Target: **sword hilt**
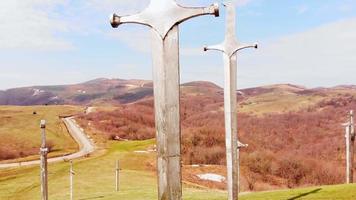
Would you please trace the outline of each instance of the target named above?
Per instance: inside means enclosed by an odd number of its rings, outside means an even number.
[[[253,48],[257,49],[258,48],[258,44],[256,43],[252,45],[240,45],[240,44],[236,38],[236,32],[235,28],[236,20],[235,9],[234,5],[231,2],[223,3],[227,10],[226,19],[226,30],[225,39],[223,43],[217,45],[209,46],[204,47],[204,51],[213,50],[222,52],[226,55],[230,57],[234,55],[239,51],[243,49],[249,48]]]
[[[238,149],[245,148],[246,148],[250,145],[246,144],[244,144],[239,141],[236,143],[238,143],[237,146]]]
[[[151,1],[148,7],[140,13],[132,15],[124,16],[120,16],[114,13],[110,18],[111,27],[116,28],[122,24],[127,23],[133,23],[145,25],[150,27],[160,34],[163,39],[172,28],[174,26],[182,22],[191,18],[203,15],[213,15],[217,17],[219,16],[219,5],[216,3],[211,5],[207,7],[199,7],[191,8],[185,7],[178,5],[175,0],[151,0]]]

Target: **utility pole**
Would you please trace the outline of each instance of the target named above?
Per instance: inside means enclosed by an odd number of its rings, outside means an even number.
[[[234,4],[230,2],[223,5],[227,8],[226,29],[226,33],[224,43],[204,48],[204,51],[215,50],[222,52],[223,56],[225,72],[224,97],[225,114],[226,154],[227,170],[228,200],[238,200],[239,184],[239,150],[242,146],[239,147],[239,143],[237,129],[237,94],[236,96],[237,88],[237,52],[243,49],[250,48],[257,48],[257,44],[244,46],[239,43],[236,38],[236,17]]]
[[[349,114],[349,120],[347,123],[343,124],[345,126],[345,130],[346,148],[346,183],[348,184],[353,183],[353,173],[354,153],[354,149],[355,137],[354,124],[354,120],[353,111],[351,110]]]
[[[70,172],[69,170],[70,178],[70,200],[73,200],[73,177],[75,174],[74,170],[73,169],[73,162],[71,159],[70,164]]]
[[[116,185],[116,191],[119,191],[119,172],[120,168],[119,164],[119,160],[117,160],[116,165],[116,183],[115,181]]]
[[[152,55],[153,63],[153,77],[154,87],[155,119],[157,147],[158,200],[180,200],[182,197],[181,162],[181,142],[180,119],[180,89],[179,56],[179,24],[191,18],[203,15],[219,15],[219,9],[217,3],[208,7],[193,8],[183,7],[177,4],[176,0],[151,0],[149,6],[141,13],[129,16],[119,16],[114,13],[110,21],[113,28],[117,28],[120,25],[126,23],[133,23],[145,25],[151,28],[151,39],[153,51]]]
[[[40,158],[41,162],[40,167],[41,185],[41,192],[42,200],[48,200],[48,178],[47,159],[48,149],[46,146],[46,134],[45,130],[46,126],[46,122],[45,120],[41,120],[40,124],[41,132],[41,139]]]

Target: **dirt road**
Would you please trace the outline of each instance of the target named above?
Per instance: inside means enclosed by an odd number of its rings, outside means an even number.
[[[80,150],[78,152],[68,155],[48,159],[49,163],[65,161],[72,160],[74,159],[83,157],[95,151],[95,146],[91,139],[90,140],[86,134],[85,134],[83,129],[78,126],[73,117],[68,117],[70,118],[64,118],[63,121],[65,123],[68,130],[71,135],[78,145]],[[3,164],[0,164],[0,169],[16,167],[25,166],[38,165],[40,164],[40,160],[36,160],[32,161],[22,162]]]

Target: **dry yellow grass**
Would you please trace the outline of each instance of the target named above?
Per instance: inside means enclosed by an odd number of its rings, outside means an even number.
[[[40,130],[39,126],[41,118],[47,120],[47,141],[53,144],[53,150],[49,156],[51,157],[65,154],[73,152],[78,149],[77,145],[68,133],[66,128],[59,117],[61,115],[69,115],[82,112],[83,108],[74,106],[20,106],[0,106],[0,138],[1,136],[0,144],[1,148],[13,154],[24,158],[18,159],[18,161],[30,160],[37,159],[40,143]],[[38,114],[33,114],[35,112]]]

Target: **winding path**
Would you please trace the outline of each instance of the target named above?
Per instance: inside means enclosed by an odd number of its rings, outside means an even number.
[[[65,161],[71,160],[83,157],[95,151],[95,146],[92,140],[88,138],[83,129],[79,127],[79,126],[75,121],[73,117],[67,117],[69,118],[64,118],[63,121],[65,124],[69,132],[73,138],[77,143],[79,146],[79,151],[75,153],[59,157],[49,158],[47,163],[51,163]],[[21,162],[4,164],[0,164],[0,169],[25,166],[38,165],[40,164],[40,160],[35,160],[33,161]]]

